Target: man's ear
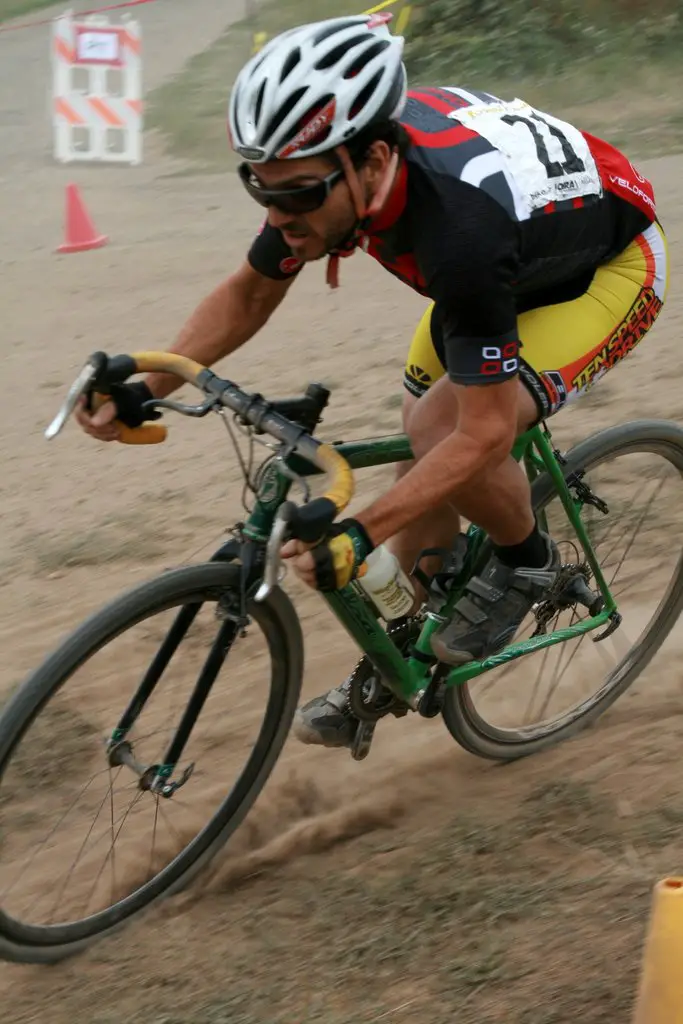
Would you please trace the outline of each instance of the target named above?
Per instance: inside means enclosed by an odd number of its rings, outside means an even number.
[[[388,144],[382,140],[375,140],[368,149],[365,163],[376,172],[383,173],[391,158],[392,152]]]
[[[365,180],[367,184],[371,187],[381,181],[392,156],[392,151],[386,142],[381,140],[375,140],[369,147],[361,170],[364,172]]]

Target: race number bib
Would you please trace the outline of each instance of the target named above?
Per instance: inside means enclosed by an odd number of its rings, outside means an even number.
[[[513,181],[528,215],[552,202],[560,202],[575,198],[602,194],[602,184],[596,164],[584,136],[573,126],[535,109],[520,99],[508,102],[479,103],[452,111],[448,116],[485,138],[502,155],[508,176]]]

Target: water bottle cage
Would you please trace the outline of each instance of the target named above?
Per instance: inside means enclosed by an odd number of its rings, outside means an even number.
[[[422,586],[426,593],[443,598],[450,590],[453,584],[459,577],[463,571],[467,549],[467,540],[462,534],[458,537],[454,548],[430,548],[424,549],[420,552],[410,573]],[[420,568],[420,564],[425,558],[437,556],[441,558],[441,565],[438,571],[430,575]]]

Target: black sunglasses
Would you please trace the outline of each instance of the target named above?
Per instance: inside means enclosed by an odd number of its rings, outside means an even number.
[[[263,207],[273,206],[282,212],[290,214],[300,214],[313,212],[321,207],[326,201],[335,185],[344,177],[344,170],[338,169],[314,184],[291,188],[268,189],[263,186],[248,164],[243,162],[238,169],[240,178],[248,194]]]

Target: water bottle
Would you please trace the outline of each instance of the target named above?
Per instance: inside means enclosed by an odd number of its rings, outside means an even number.
[[[367,595],[380,615],[387,621],[407,615],[414,605],[415,591],[412,582],[402,569],[397,559],[384,545],[380,545],[366,559],[367,570],[364,575],[358,577],[356,581]]]

